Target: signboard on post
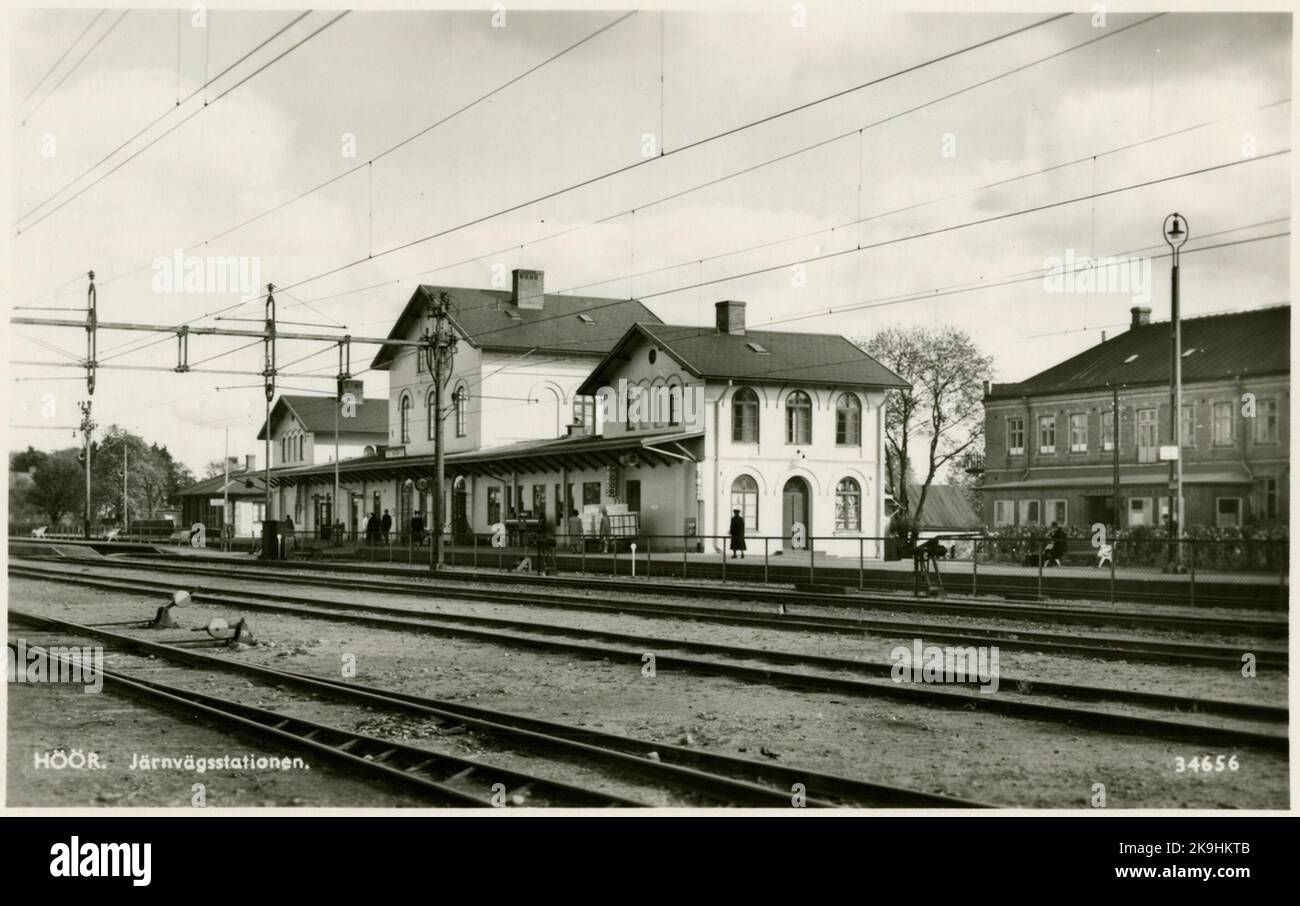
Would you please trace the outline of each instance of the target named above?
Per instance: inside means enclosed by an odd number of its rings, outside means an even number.
[[[1159,461],[1166,462],[1178,461],[1179,457],[1179,448],[1175,445],[1163,445],[1159,447],[1158,455]]]
[[[339,415],[343,418],[355,418],[357,406],[364,401],[364,382],[360,380],[349,379],[339,381],[338,386],[340,410]]]

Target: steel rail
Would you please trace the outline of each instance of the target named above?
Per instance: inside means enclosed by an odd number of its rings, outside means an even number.
[[[1099,730],[1219,744],[1246,744],[1286,750],[1287,735],[1234,727],[1222,727],[1119,712],[1110,712],[939,688],[929,683],[872,682],[830,675],[801,673],[767,666],[750,666],[746,661],[798,666],[835,664],[831,669],[888,674],[892,667],[808,655],[564,627],[477,618],[430,614],[379,606],[312,601],[310,605],[256,601],[238,595],[208,591],[192,593],[192,600],[267,612],[274,612],[398,631],[413,631],[549,652],[558,651],[595,660],[619,660],[641,665],[648,648],[655,657],[657,669],[672,668],[702,676],[721,676],[762,684],[806,691],[888,698],[953,709],[982,710],[1001,715],[1087,726]],[[112,590],[155,591],[159,584],[132,580],[104,580],[80,575],[49,572],[41,578]],[[1165,707],[1176,713],[1181,706],[1209,713],[1234,707],[1235,703],[1133,693],[1174,703]],[[637,646],[625,649],[558,638],[557,633]],[[537,633],[542,637],[471,627],[470,622],[480,625],[503,624]],[[1002,677],[999,682],[1032,696],[1037,683]],[[733,660],[709,660],[663,653],[663,649],[707,653]],[[1286,721],[1286,710],[1243,704],[1243,711],[1281,712],[1267,719]],[[1082,693],[1120,699],[1124,692],[1083,688]],[[401,612],[402,617],[370,615],[387,611]]]
[[[443,592],[449,597],[514,606],[533,606],[598,613],[620,613],[650,617],[689,620],[833,634],[924,635],[935,640],[997,644],[1004,649],[1151,662],[1241,667],[1241,652],[1227,646],[1099,636],[1091,637],[1047,632],[954,624],[930,624],[801,613],[770,614],[747,610],[678,605],[647,601],[602,601],[549,594],[508,592],[438,583],[410,573],[407,582],[349,581],[348,588],[424,598],[431,592]],[[104,567],[255,580],[274,584],[338,588],[337,580],[316,576],[288,577],[264,569],[250,570],[242,565],[220,566],[185,566],[181,564],[81,558],[64,558],[55,562]],[[1250,648],[1260,665],[1285,666],[1289,657],[1285,649]]]
[[[787,604],[883,607],[898,611],[995,617],[1079,625],[1108,625],[1176,630],[1205,630],[1250,633],[1273,637],[1286,635],[1287,619],[1233,619],[1195,615],[1167,615],[1093,608],[1047,606],[1009,602],[992,603],[976,599],[935,599],[862,593],[847,589],[844,594],[822,594],[751,586],[727,587],[594,577],[546,576],[479,571],[440,570],[436,577],[440,581],[499,583],[631,592],[643,595],[652,594],[760,601]],[[383,567],[324,561],[277,561],[273,567],[250,563],[240,565],[259,570],[329,570],[341,573],[417,577],[430,575],[396,567]],[[229,559],[198,555],[184,558],[229,566]],[[182,555],[158,553],[156,558],[175,562]],[[153,559],[155,555],[141,553],[136,556]]]
[[[534,775],[395,742],[330,725],[291,716],[219,697],[108,669],[100,669],[106,685],[132,697],[188,717],[221,725],[251,739],[268,740],[318,755],[374,782],[410,787],[427,798],[445,805],[465,807],[492,807],[492,785],[502,783],[505,788],[502,806],[513,805],[517,798],[539,798],[541,805],[576,807],[643,807],[643,803]],[[50,653],[55,660],[71,664],[71,658]]]
[[[519,748],[600,762],[676,788],[688,788],[725,804],[792,806],[790,783],[805,785],[808,806],[824,807],[850,805],[879,807],[990,808],[982,802],[717,754],[534,719],[500,711],[473,707],[356,684],[334,682],[333,678],[290,672],[237,661],[64,620],[9,609],[10,620],[99,640],[172,661],[255,677],[269,683],[304,689],[337,699],[408,711],[503,740]],[[653,751],[659,758],[646,757]]]

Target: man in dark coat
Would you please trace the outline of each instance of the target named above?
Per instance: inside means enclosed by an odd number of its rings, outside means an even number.
[[[1047,556],[1047,565],[1061,566],[1061,558],[1065,556],[1068,549],[1068,541],[1065,531],[1054,521],[1050,535],[1051,543]]]
[[[424,520],[421,514],[417,511],[411,519],[411,531],[414,543],[417,545],[422,545],[424,540]]]
[[[386,545],[388,543],[393,521],[389,511],[385,509],[380,523],[382,531],[383,541]]]
[[[366,540],[368,545],[373,546],[377,543],[380,530],[380,525],[378,517],[372,512],[367,519],[366,528]]]
[[[745,531],[745,525],[739,509],[734,509],[729,528],[732,555],[735,560],[738,550],[743,560],[746,547],[744,535]]]

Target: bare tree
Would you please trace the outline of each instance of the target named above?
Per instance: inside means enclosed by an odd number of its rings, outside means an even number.
[[[977,348],[967,333],[951,327],[936,328],[890,328],[865,341],[854,342],[909,383],[912,390],[891,392],[887,400],[885,424],[888,476],[896,500],[904,513],[913,513],[913,534],[921,526],[926,497],[936,475],[950,463],[971,449],[979,449],[983,438],[982,382],[992,376],[992,359]],[[912,474],[924,475],[914,511],[910,504],[907,478]],[[924,452],[913,456],[918,444]]]

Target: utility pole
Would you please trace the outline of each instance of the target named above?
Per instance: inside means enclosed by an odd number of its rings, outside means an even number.
[[[1112,384],[1112,444],[1113,498],[1113,528],[1114,538],[1118,539],[1120,523],[1120,460],[1119,456],[1120,442],[1120,412],[1118,402],[1118,387]]]
[[[350,380],[350,344],[346,336],[339,344],[339,367],[336,390],[336,404],[334,408],[334,488],[330,515],[331,519],[330,531],[333,538],[336,524],[342,526],[342,521],[338,519],[341,489],[340,480],[339,411],[343,404],[344,390],[344,382]],[[340,536],[333,540],[336,546],[343,540]]]
[[[224,469],[223,492],[222,523],[220,531],[220,547],[221,551],[226,551],[226,534],[225,530],[229,509],[228,493],[230,482],[229,433],[229,427],[226,425],[224,433],[224,450],[223,457]]]
[[[123,443],[123,535],[127,534],[129,530],[128,487],[128,456],[129,446],[124,435],[122,443]]]
[[[264,357],[265,361],[263,372],[265,396],[265,452],[264,481],[265,487],[263,525],[263,538],[266,538],[265,522],[271,519],[271,452],[272,448],[271,429],[272,400],[275,394],[275,379],[276,373],[275,350],[276,326],[275,303],[273,295],[273,284],[268,283],[265,307]],[[270,552],[264,551],[264,558],[277,559],[279,557],[270,557]]]
[[[1179,251],[1188,238],[1185,218],[1176,212],[1166,218],[1164,226],[1165,240],[1172,250],[1171,285],[1171,417],[1170,436],[1175,449],[1175,456],[1170,462],[1170,481],[1169,536],[1172,548],[1169,566],[1171,571],[1181,573],[1184,569],[1181,560],[1181,539],[1184,529],[1182,506],[1182,466],[1181,419],[1182,405],[1180,305],[1179,292]]]
[[[88,272],[89,280],[87,302],[87,314],[84,326],[87,334],[86,379],[89,399],[78,404],[82,414],[81,428],[83,437],[85,474],[85,496],[83,517],[84,539],[91,540],[91,507],[92,485],[91,469],[92,451],[92,435],[95,425],[91,418],[95,378],[97,339],[97,296],[93,270]]]
[[[449,295],[442,291],[436,298],[426,299],[426,316],[434,322],[433,333],[426,327],[424,337],[424,349],[427,369],[434,383],[435,401],[435,461],[433,530],[432,534],[431,569],[436,571],[444,568],[443,531],[445,520],[445,509],[443,492],[444,480],[444,389],[451,376],[451,366],[456,347],[456,338],[448,323]]]
[[[85,471],[85,494],[83,514],[83,531],[85,540],[91,540],[91,501],[92,481],[91,476],[92,442],[92,433],[96,424],[91,420],[92,401],[88,400],[77,403],[83,415],[80,425],[83,441],[83,456]]]

